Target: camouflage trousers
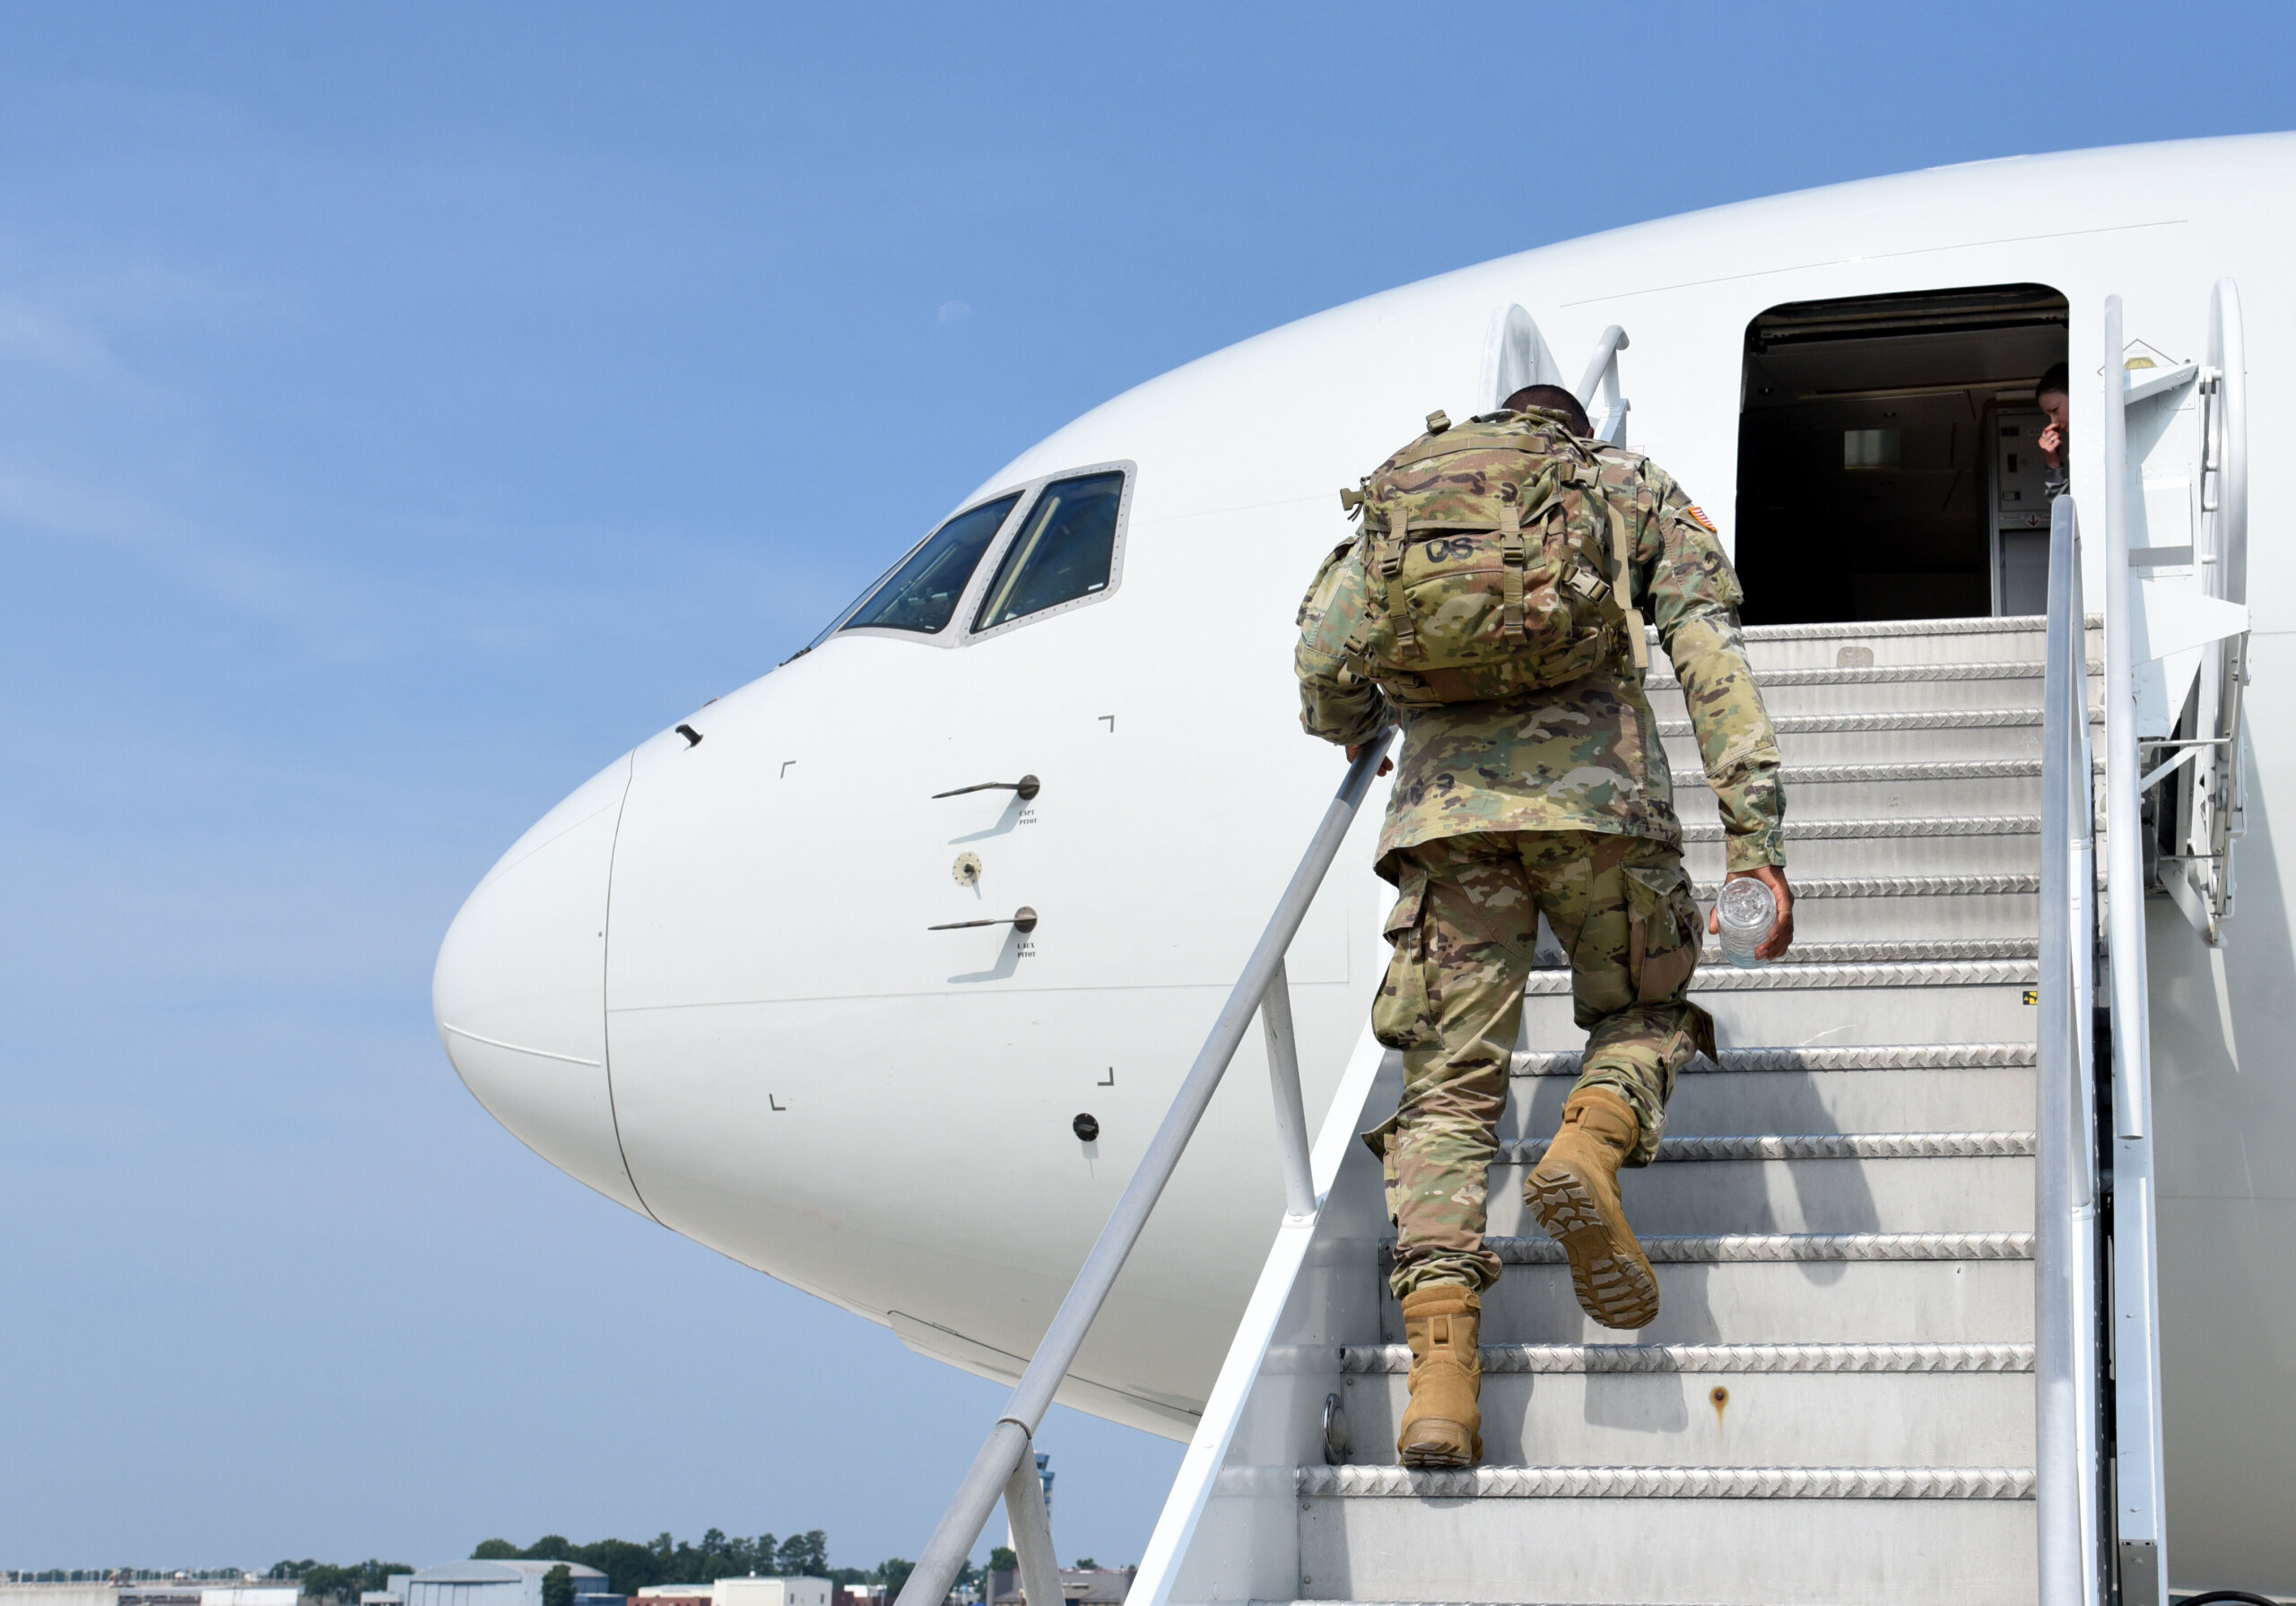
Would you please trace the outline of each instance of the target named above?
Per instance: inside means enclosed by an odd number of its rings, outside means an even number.
[[[1379,1041],[1404,1053],[1405,1087],[1396,1116],[1364,1137],[1384,1160],[1388,1211],[1399,1231],[1392,1285],[1396,1297],[1440,1282],[1487,1289],[1499,1279],[1500,1260],[1483,1246],[1488,1184],[1541,913],[1570,959],[1575,1022],[1589,1033],[1578,1086],[1610,1089],[1638,1112],[1642,1135],[1631,1165],[1653,1159],[1677,1073],[1695,1051],[1713,1052],[1712,1020],[1683,996],[1698,962],[1704,925],[1676,847],[1648,839],[1595,832],[1496,832],[1457,835],[1396,851],[1399,898],[1386,928],[1394,953],[1371,1019]]]

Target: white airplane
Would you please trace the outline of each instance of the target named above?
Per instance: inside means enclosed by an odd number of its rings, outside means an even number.
[[[2227,918],[2169,844],[2176,895],[2147,902],[2168,1552],[2176,1578],[2296,1593],[2296,1185],[2295,884],[2276,863],[2272,819],[2296,745],[2276,693],[2292,640],[2271,598],[2296,595],[2296,482],[2274,442],[2296,418],[2292,224],[2296,135],[2006,159],[1844,185],[1653,221],[1470,266],[1309,317],[1192,362],[1098,406],[994,473],[800,655],[671,724],[575,790],[504,854],[459,912],[437,961],[435,1016],[455,1068],[491,1114],[554,1166],[665,1227],[894,1330],[909,1347],[986,1376],[1016,1378],[1118,1199],[1331,796],[1343,760],[1299,730],[1291,665],[1295,608],[1318,559],[1351,531],[1336,497],[1441,409],[1464,419],[1528,382],[1578,380],[1600,428],[1666,466],[1718,525],[1745,580],[1749,626],[2024,616],[2043,611],[2051,513],[2034,450],[2033,382],[2054,361],[2072,369],[2071,496],[2082,511],[2088,607],[2107,599],[2107,387],[2210,363],[2212,287],[2234,280],[2246,317],[2252,632],[2239,901]],[[1257,1035],[1217,1097],[1058,1396],[1085,1411],[1179,1438],[1196,1434],[1284,1209]],[[1369,1124],[1384,1111],[1332,1107],[1362,1037],[1391,892],[1370,870],[1382,793],[1374,791],[1289,952],[1309,1124]],[[2145,589],[2211,596],[2206,370],[2170,397],[2176,416],[2128,447]],[[1898,899],[1883,915],[1936,909],[1932,926],[1858,930],[1856,902],[1804,905],[1804,941],[1955,937],[1951,900]],[[2170,741],[2196,651],[2144,677],[2148,742]],[[1762,1037],[1766,994],[1746,994],[1724,1025],[1741,1042],[1866,1041],[1853,1023]],[[2109,296],[2125,310],[2122,370],[2103,360]]]

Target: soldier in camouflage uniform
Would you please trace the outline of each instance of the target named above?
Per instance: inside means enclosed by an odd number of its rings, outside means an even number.
[[[1568,1252],[1579,1302],[1597,1322],[1639,1328],[1657,1314],[1657,1285],[1618,1203],[1616,1168],[1653,1159],[1678,1071],[1696,1051],[1714,1052],[1711,1018],[1685,998],[1705,926],[1683,868],[1667,763],[1631,650],[1578,679],[1517,699],[1398,708],[1345,662],[1346,636],[1370,587],[1364,536],[1327,558],[1303,607],[1298,665],[1305,729],[1352,751],[1399,721],[1405,738],[1376,867],[1400,892],[1385,930],[1395,951],[1372,1012],[1376,1035],[1404,1054],[1405,1085],[1396,1116],[1365,1136],[1383,1159],[1397,1242],[1392,1281],[1413,1349],[1413,1401],[1398,1445],[1406,1465],[1461,1466],[1479,1461],[1479,1294],[1499,1278],[1500,1261],[1483,1246],[1488,1181],[1541,914],[1571,961],[1575,1020],[1590,1037],[1560,1133],[1524,1184],[1527,1205]],[[1740,586],[1712,526],[1665,472],[1641,456],[1597,444],[1570,393],[1543,386],[1509,398],[1509,410],[1594,454],[1600,490],[1629,546],[1632,598],[1648,610],[1683,688],[1705,768],[1727,829],[1727,869],[1770,883],[1782,915],[1761,955],[1775,959],[1792,939],[1777,746],[1735,621]]]

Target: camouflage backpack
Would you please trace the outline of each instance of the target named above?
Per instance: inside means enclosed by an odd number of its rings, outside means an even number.
[[[1624,519],[1601,489],[1594,455],[1558,423],[1538,413],[1496,412],[1454,428],[1440,412],[1431,416],[1429,432],[1391,456],[1357,491],[1342,491],[1343,503],[1361,514],[1365,594],[1360,598],[1323,597],[1317,634],[1341,661],[1339,674],[1371,678],[1397,707],[1421,707],[1511,697],[1580,679],[1629,647],[1638,668],[1648,667],[1642,621],[1632,606]],[[1321,575],[1300,614],[1303,626],[1326,585]]]

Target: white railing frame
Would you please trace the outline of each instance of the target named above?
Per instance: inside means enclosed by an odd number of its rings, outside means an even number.
[[[1596,437],[1614,446],[1624,447],[1626,418],[1632,404],[1622,395],[1617,355],[1631,344],[1622,326],[1611,325],[1605,329],[1575,393],[1583,407],[1592,408],[1598,386],[1602,391],[1605,412],[1596,428]]]
[[[2162,1502],[2162,1466],[2155,1207],[2151,1104],[2144,871],[2136,713],[2135,594],[2127,515],[2131,490],[2126,444],[2127,371],[2124,365],[2123,306],[2117,294],[2105,299],[2102,428],[2106,536],[2107,646],[2105,703],[2106,738],[2107,936],[2109,951],[2112,1018],[2112,1268],[2115,1425],[2114,1510],[2120,1601],[2126,1606],[2168,1606]]]
[[[1363,802],[1393,737],[1389,730],[1366,744],[1354,758],[1255,949],[1161,1124],[1010,1398],[900,1592],[897,1606],[939,1606],[949,1593],[1000,1497],[1005,1497],[1024,1579],[1049,1579],[1049,1600],[1060,1600],[1057,1561],[1041,1502],[1021,1497],[1036,1487],[1032,1438],[1204,1115],[1255,1014],[1264,1019],[1289,1220],[1312,1219],[1316,1207],[1283,958]],[[1013,1506],[1037,1506],[1034,1519]]]
[[[2248,456],[2244,326],[2237,284],[2227,277],[2212,287],[2207,351],[2201,387],[2200,557],[2209,596],[2245,606],[2248,541]],[[2202,905],[2195,923],[2212,944],[2222,943],[2222,922],[2231,914],[2234,898],[2233,845],[2242,832],[2242,711],[2248,639],[2246,631],[2209,645],[2204,663],[2194,734],[2206,744],[2196,748],[2189,790],[2190,809],[2205,812],[2183,846],[2196,851],[2204,872],[2197,884]]]
[[[2101,1606],[2104,1548],[2101,1534],[2099,1243],[2093,1026],[2095,963],[2093,760],[2090,738],[2087,629],[2077,513],[2069,494],[2052,507],[2044,716],[2038,1117],[2036,1358],[2037,1469],[2039,1596],[2041,1606]]]

